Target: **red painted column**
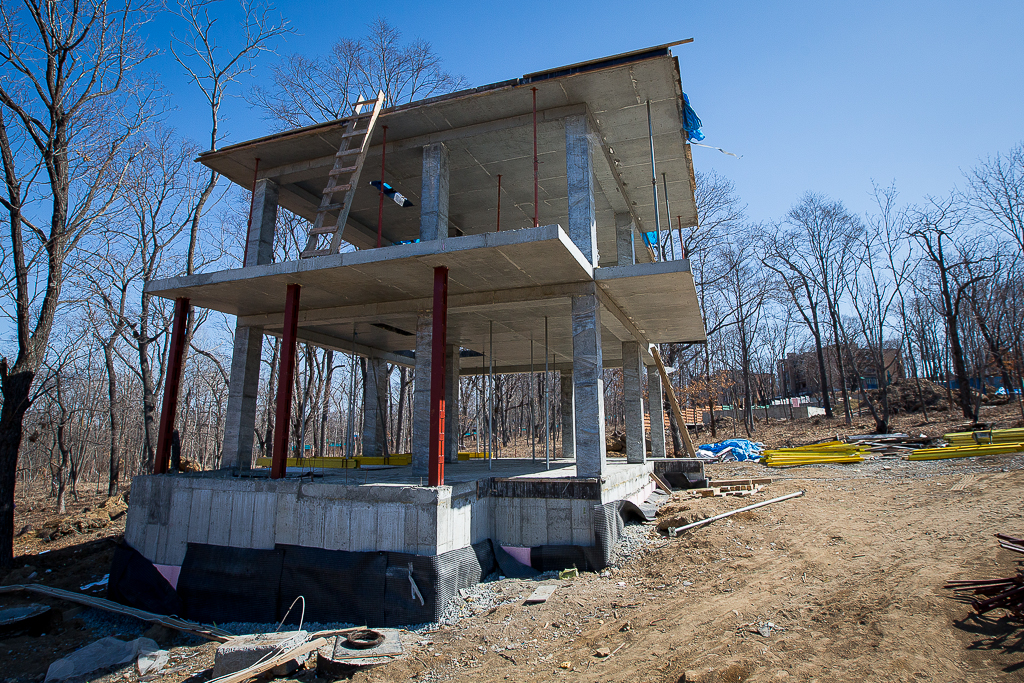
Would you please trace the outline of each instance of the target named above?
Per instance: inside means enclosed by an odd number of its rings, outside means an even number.
[[[448,268],[443,266],[434,267],[434,281],[430,389],[430,439],[428,473],[430,486],[441,486],[444,482],[444,443],[445,405],[444,398],[445,376],[445,354],[447,339],[447,314]]]
[[[277,391],[274,442],[271,470],[271,478],[276,479],[285,477],[290,431],[290,422],[296,349],[300,285],[294,283],[287,285],[283,335],[278,376],[279,382]]]
[[[154,474],[162,474],[167,472],[169,466],[171,442],[178,400],[185,353],[187,322],[190,311],[189,299],[182,297],[175,300],[174,315],[163,401],[158,434],[156,460],[154,464]]]

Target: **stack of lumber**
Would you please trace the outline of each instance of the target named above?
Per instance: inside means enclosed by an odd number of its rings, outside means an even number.
[[[1024,429],[1006,429],[1002,430],[991,430],[947,433],[943,436],[949,443],[949,447],[916,449],[907,456],[908,460],[925,460],[944,459],[1013,453],[1024,451]]]
[[[815,464],[838,464],[863,462],[863,453],[869,452],[867,448],[861,445],[846,443],[838,440],[824,443],[790,448],[768,450],[764,452],[761,462],[769,467],[778,467]]]
[[[764,485],[771,484],[773,480],[768,478],[717,480],[711,481],[709,486],[705,488],[687,489],[687,493],[694,497],[715,497],[736,496],[741,497],[751,495],[760,491]]]

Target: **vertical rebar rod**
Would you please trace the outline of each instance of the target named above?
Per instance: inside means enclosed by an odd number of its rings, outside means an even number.
[[[500,231],[500,222],[501,200],[501,181],[502,175],[498,173],[497,178],[497,209],[496,228],[496,232]]]
[[[666,236],[666,241],[669,247],[669,251],[673,261],[675,258],[675,249],[672,237],[671,224],[671,212],[668,194],[667,179],[665,172],[662,173],[663,178],[664,198],[666,209],[666,221],[667,225]]]
[[[539,227],[539,165],[537,135],[537,110],[536,99],[537,87],[532,87],[533,103],[533,156],[534,178],[534,212],[533,227]]]
[[[489,321],[489,394],[488,417],[488,437],[489,469],[493,467],[494,435],[493,413],[494,401],[493,336],[493,321]]]
[[[534,408],[533,383],[535,377],[534,362],[534,341],[531,333],[530,348],[531,352],[530,371],[530,388],[529,392],[530,398],[530,409],[531,427],[530,432],[531,436],[532,456],[532,461],[536,463],[536,440],[535,436],[536,426],[536,422]]]
[[[681,216],[677,216],[677,231],[680,248],[681,259],[687,259],[686,250],[684,245],[683,236],[681,222]]]
[[[650,100],[647,100],[646,105],[649,131],[649,135],[651,166],[651,172],[653,195],[654,201],[655,223],[657,234],[658,247],[662,250],[661,256],[664,261],[664,250],[661,244],[661,236],[660,215],[658,193],[656,177],[656,162],[653,132],[653,127]]]
[[[544,343],[545,355],[544,397],[545,399],[545,457],[546,469],[550,469],[550,411],[549,382],[548,347],[549,343],[548,326],[548,317],[545,315],[545,339]]]
[[[376,247],[379,248],[382,246],[382,226],[384,201],[385,171],[386,136],[387,126],[385,125],[382,129],[383,136],[381,149],[382,153],[381,168],[381,173],[379,199],[379,208]],[[344,226],[338,226],[338,230],[342,230]]]

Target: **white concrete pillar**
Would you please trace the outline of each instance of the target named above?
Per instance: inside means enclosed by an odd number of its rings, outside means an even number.
[[[596,290],[592,293],[571,296],[571,307],[573,342],[573,378],[575,402],[575,448],[577,477],[599,477],[603,475],[606,465],[605,421],[600,313]],[[597,287],[591,282],[590,288]]]
[[[621,266],[634,264],[635,260],[635,256],[633,240],[634,230],[634,223],[632,217],[629,213],[615,213],[615,219],[616,237],[617,265]]]
[[[424,241],[448,237],[449,195],[449,151],[443,143],[438,142],[423,147],[423,160],[421,206],[420,239]]]
[[[362,453],[367,456],[381,456],[385,454],[386,446],[387,401],[390,379],[386,361],[378,358],[366,358],[366,377],[363,386],[363,394]]]
[[[589,262],[596,267],[599,260],[597,246],[595,195],[595,185],[589,136],[591,132],[587,115],[568,116],[564,120],[566,139],[566,164],[568,195],[568,229],[569,237],[580,249]]]
[[[651,429],[651,452],[653,458],[667,458],[664,422],[664,399],[661,375],[656,365],[647,366],[648,392],[648,406]]]
[[[220,467],[248,470],[252,467],[253,446],[263,335],[263,326],[245,326],[236,324],[229,380],[229,390],[226,412],[225,432]],[[278,203],[278,186],[269,179],[257,180],[252,199],[252,219],[247,236],[243,267],[272,263]]]
[[[562,424],[562,457],[571,459],[575,457],[575,440],[573,388],[573,380],[571,371],[561,371],[560,376],[560,408]]]
[[[414,388],[412,422],[413,431],[412,448],[412,469],[416,476],[428,476],[430,437],[430,387],[432,340],[432,311],[420,311],[417,320]]]
[[[458,463],[459,432],[460,428],[459,413],[459,393],[460,371],[459,367],[461,347],[457,344],[446,346],[445,410],[445,463]]]
[[[622,342],[625,427],[625,434],[627,462],[632,463],[644,463],[646,459],[646,449],[643,420],[644,414],[642,396],[642,366],[640,351],[640,344],[634,341]]]

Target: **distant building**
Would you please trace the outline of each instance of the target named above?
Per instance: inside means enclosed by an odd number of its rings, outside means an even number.
[[[801,353],[788,353],[785,359],[779,362],[779,382],[785,396],[793,396],[821,394],[821,386],[819,368],[816,351],[812,350]],[[876,373],[876,368],[867,349],[855,346],[850,349],[856,362],[856,368],[850,366],[848,351],[843,346],[843,356],[846,385],[850,391],[856,391],[860,385],[857,372],[863,378],[864,389],[877,389],[887,378],[879,378]],[[901,351],[897,348],[887,348],[883,351],[888,383],[906,377]],[[839,367],[835,344],[822,348],[827,373],[833,390],[841,390]]]

